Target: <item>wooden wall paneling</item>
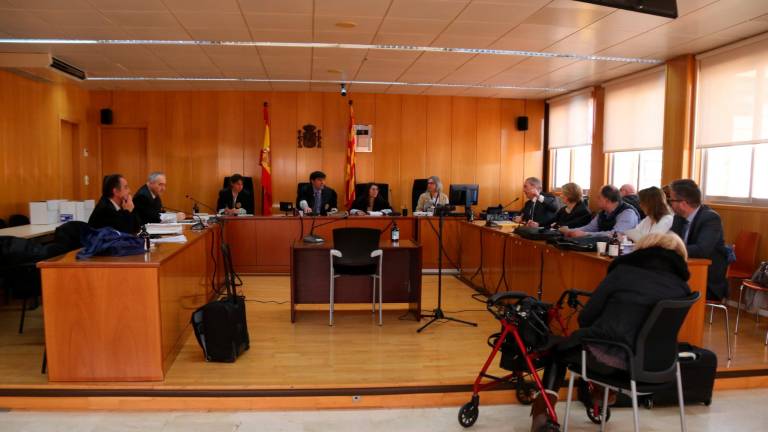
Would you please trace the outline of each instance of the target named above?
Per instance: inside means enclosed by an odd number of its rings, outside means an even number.
[[[59,195],[63,198],[74,200],[80,196],[78,179],[79,175],[78,141],[79,128],[77,124],[64,120],[60,120],[59,148],[60,154],[59,158],[60,168]]]
[[[524,180],[525,152],[525,132],[516,130],[516,118],[525,115],[525,100],[501,99],[500,138],[500,170],[499,175],[500,199],[503,206],[517,198],[523,199],[522,185]],[[514,204],[510,209],[522,208],[522,204]]]
[[[475,168],[476,172],[476,181],[479,185],[478,211],[492,205],[497,205],[500,201],[500,185],[503,180],[501,176],[502,170],[506,171],[501,162],[501,99],[482,98],[477,100],[477,156]]]
[[[109,174],[118,173],[125,177],[132,192],[136,191],[145,179],[147,167],[146,158],[147,140],[146,127],[101,126],[101,133],[100,146],[105,155],[102,159],[102,172]]]
[[[662,185],[670,183],[674,180],[682,178],[691,178],[691,164],[694,150],[693,141],[693,128],[695,100],[694,96],[696,77],[696,61],[694,56],[689,54],[678,57],[667,61],[666,67],[664,120],[662,172]]]
[[[229,164],[219,174],[223,181],[223,176],[231,175],[238,172],[253,178],[254,184],[254,193],[255,211],[261,215],[261,171],[260,160],[263,144],[265,127],[263,117],[263,104],[267,101],[271,121],[274,121],[272,111],[271,94],[264,92],[249,92],[242,95],[242,142],[231,145],[232,155],[221,154],[223,150],[220,146],[220,168],[223,168],[222,164]],[[279,204],[273,185],[273,204]],[[241,171],[237,171],[239,165],[237,161],[239,157],[243,161]],[[274,181],[274,154],[272,154],[273,169],[273,183]],[[273,124],[271,135],[274,142],[274,123]],[[238,156],[236,148],[242,152]],[[221,160],[230,159],[229,163]]]
[[[378,143],[377,139],[378,129],[375,123],[376,119],[376,97],[372,94],[355,94],[349,97],[353,102],[354,107],[355,121],[358,124],[374,124],[373,153],[356,153],[356,183],[375,181],[375,172],[374,155],[378,150]],[[344,171],[343,168],[336,173],[326,173],[329,175],[335,175],[341,177],[343,182]],[[344,188],[338,191],[340,196],[344,195]]]
[[[336,93],[323,93],[323,148],[322,169],[327,175],[326,184],[337,192],[340,207],[344,205],[344,171],[346,164],[347,131],[349,119],[349,112],[348,99],[343,97]]]
[[[297,102],[295,93],[271,93],[272,102],[270,111],[272,126],[272,158],[273,167],[272,180],[274,201],[289,201],[295,203],[296,195],[296,165],[297,149],[296,130]]]
[[[476,183],[475,170],[477,155],[477,98],[461,97],[453,97],[451,122],[452,128],[452,138],[451,183],[461,184],[466,183]],[[443,180],[447,192],[449,185]]]
[[[452,180],[451,166],[452,156],[452,98],[441,96],[427,96],[427,134],[426,157],[426,168],[425,172],[426,176],[430,176],[434,175],[439,176],[447,194],[449,185]]]
[[[424,178],[428,175],[426,171],[427,149],[427,96],[402,95],[402,124],[400,144],[400,173],[398,201],[394,201],[390,196],[390,204],[396,209],[408,208],[411,212],[411,197],[413,182],[415,178]]]
[[[375,176],[374,181],[389,184],[389,201],[399,203],[403,194],[399,187],[402,131],[402,97],[398,95],[388,95],[380,94],[375,97],[376,105],[376,112],[374,133],[375,137],[374,158],[374,170]]]
[[[758,246],[757,263],[768,260],[768,209],[742,206],[727,205],[709,204],[721,216],[723,224],[725,241],[728,245],[734,243],[740,231],[752,231],[760,233],[761,237]],[[738,290],[732,290],[732,294],[737,294]]]
[[[524,134],[525,146],[524,178],[533,177],[543,178],[543,134],[544,100],[526,100],[525,103],[526,114],[529,118],[529,128]]]
[[[323,136],[325,133],[325,128],[323,124],[323,97],[321,93],[308,93],[297,93],[297,122],[295,127],[295,131],[302,130],[304,125],[311,124],[316,127],[315,131],[320,130]],[[296,165],[296,182],[308,181],[309,176],[312,171],[321,170],[324,150],[323,147],[305,148],[297,148]],[[326,173],[326,175],[332,175],[336,173]]]
[[[589,204],[590,210],[594,212],[599,210],[597,206],[597,199],[599,195],[601,187],[607,183],[607,159],[603,151],[604,102],[605,92],[601,86],[597,86],[593,88],[593,131],[591,153],[591,173],[589,191]]]
[[[248,93],[232,92],[220,92],[215,94],[215,105],[217,109],[217,119],[216,123],[218,127],[217,142],[217,167],[214,185],[218,190],[223,186],[223,177],[238,173],[253,177],[256,194],[254,198],[258,212],[261,203],[258,192],[260,188],[258,164],[258,151],[254,151],[253,147],[261,148],[261,138],[255,139],[259,134],[246,135],[245,131],[247,127],[256,129],[260,126],[263,133],[262,108],[261,104],[248,111],[248,117],[246,117],[245,102]],[[255,154],[257,157],[255,161],[245,159],[245,146],[251,147],[250,155]]]
[[[84,198],[98,199],[101,194],[101,180],[103,176],[101,169],[101,151],[99,143],[101,131],[100,130],[100,110],[103,108],[110,108],[112,105],[113,93],[108,91],[95,91],[90,93],[89,107],[87,108],[85,129],[87,130],[86,143],[85,147],[88,153],[85,164],[85,170],[82,175],[88,175],[89,181]]]

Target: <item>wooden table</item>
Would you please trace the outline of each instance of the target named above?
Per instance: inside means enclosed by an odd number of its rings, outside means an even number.
[[[383,251],[382,277],[383,303],[407,303],[409,311],[414,314],[417,320],[421,320],[421,283],[422,249],[419,244],[410,240],[401,240],[395,244],[388,240],[380,242],[380,247]],[[321,244],[306,244],[298,240],[291,246],[291,322],[295,322],[296,304],[330,304],[330,250],[333,246],[331,240]],[[370,276],[344,276],[337,279],[335,289],[335,303],[372,303],[372,284]]]
[[[150,253],[121,257],[95,257],[85,260],[77,260],[75,251],[38,264],[42,277],[42,288],[49,381],[161,381],[185,340],[192,312],[211,297],[211,280],[214,264],[211,258],[211,247],[219,248],[218,226],[201,232],[186,230],[187,244],[160,244]]]
[[[28,239],[42,239],[46,237],[51,237],[54,233],[56,228],[62,224],[57,222],[56,224],[38,225],[32,225],[30,224],[0,229],[0,236],[10,236]]]
[[[501,291],[521,291],[536,297],[540,289],[544,301],[555,302],[565,290],[575,288],[592,292],[606,275],[611,259],[592,253],[561,250],[542,241],[527,240],[512,233],[512,227],[505,227],[501,229],[484,227],[482,222],[471,223],[463,222],[460,228],[460,244],[461,276],[472,285],[491,294]],[[688,283],[692,291],[701,292],[701,299],[690,310],[680,331],[679,340],[701,346],[703,339],[707,274],[709,259],[688,259],[688,265],[691,276]]]

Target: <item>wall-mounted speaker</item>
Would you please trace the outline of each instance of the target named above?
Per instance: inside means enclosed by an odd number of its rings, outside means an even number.
[[[517,130],[522,131],[527,131],[529,126],[529,120],[527,116],[520,116],[516,118],[516,124]]]
[[[111,109],[107,108],[100,110],[100,123],[103,125],[111,125],[113,122],[113,113]]]

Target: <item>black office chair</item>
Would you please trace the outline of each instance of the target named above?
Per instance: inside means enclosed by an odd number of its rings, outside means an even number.
[[[420,195],[427,191],[428,179],[414,179],[412,189],[412,211],[416,211],[416,209]]]
[[[356,198],[363,196],[367,196],[368,190],[372,183],[377,185],[379,189],[379,196],[386,201],[389,202],[389,188],[388,184],[384,183],[376,183],[371,182],[367,183],[357,183],[355,186],[355,193]]]
[[[22,299],[22,308],[18,333],[22,334],[29,300],[33,300],[32,309],[36,307],[37,299],[41,294],[41,286],[40,273],[36,266],[37,262],[52,256],[48,251],[49,246],[40,244],[32,240],[9,236],[2,236],[0,240],[0,261],[2,265],[0,271],[4,276],[4,285],[10,297]]]
[[[376,294],[378,285],[378,299],[379,325],[382,325],[382,271],[383,253],[379,246],[381,231],[377,229],[367,228],[341,228],[333,230],[333,242],[334,248],[330,250],[330,293],[329,326],[333,325],[335,281],[338,277],[346,275],[354,276],[361,275],[371,276],[373,282],[372,301],[372,313],[376,313]]]
[[[7,226],[7,224],[5,220],[1,218],[0,219],[0,229],[8,227]]]
[[[628,359],[628,369],[618,374],[604,375],[590,370],[587,360],[586,350],[582,350],[580,365],[569,365],[570,375],[564,424],[564,431],[567,431],[575,378],[580,375],[585,381],[597,383],[605,388],[603,403],[601,430],[604,430],[608,400],[609,389],[624,393],[629,392],[632,400],[634,427],[635,432],[639,432],[639,421],[637,395],[642,394],[650,394],[667,388],[676,381],[679,402],[681,430],[686,432],[683,393],[678,356],[678,346],[677,335],[690,308],[700,297],[700,293],[696,292],[686,298],[660,301],[653,308],[637,337],[634,350],[625,344],[607,340],[585,338],[582,342],[587,345],[602,346],[623,351]]]
[[[8,226],[8,227],[12,227],[26,225],[30,224],[30,220],[27,216],[20,214],[14,214],[9,217]]]
[[[252,198],[253,196],[256,201],[256,196],[254,193],[254,185],[252,177],[247,177],[243,176],[243,189],[251,194]],[[230,186],[230,176],[225,176],[223,184],[223,189],[228,189]]]
[[[297,185],[296,197],[297,197],[301,196],[303,192],[311,187],[309,182],[299,182]]]

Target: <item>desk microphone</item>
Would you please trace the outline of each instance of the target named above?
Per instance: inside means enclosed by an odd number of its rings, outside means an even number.
[[[316,218],[312,218],[312,224],[309,236],[304,236],[303,241],[306,243],[313,243],[317,244],[322,243],[326,240],[322,237],[314,234],[314,229],[317,228],[346,219],[349,217],[349,213],[345,211],[341,217],[336,217],[331,220],[315,226]]]
[[[185,198],[190,200],[194,203],[193,208],[193,213],[199,213],[199,209],[198,204],[212,211],[214,213],[212,214],[217,214],[217,210],[213,209],[212,207],[201,201],[200,201],[186,193]]]

